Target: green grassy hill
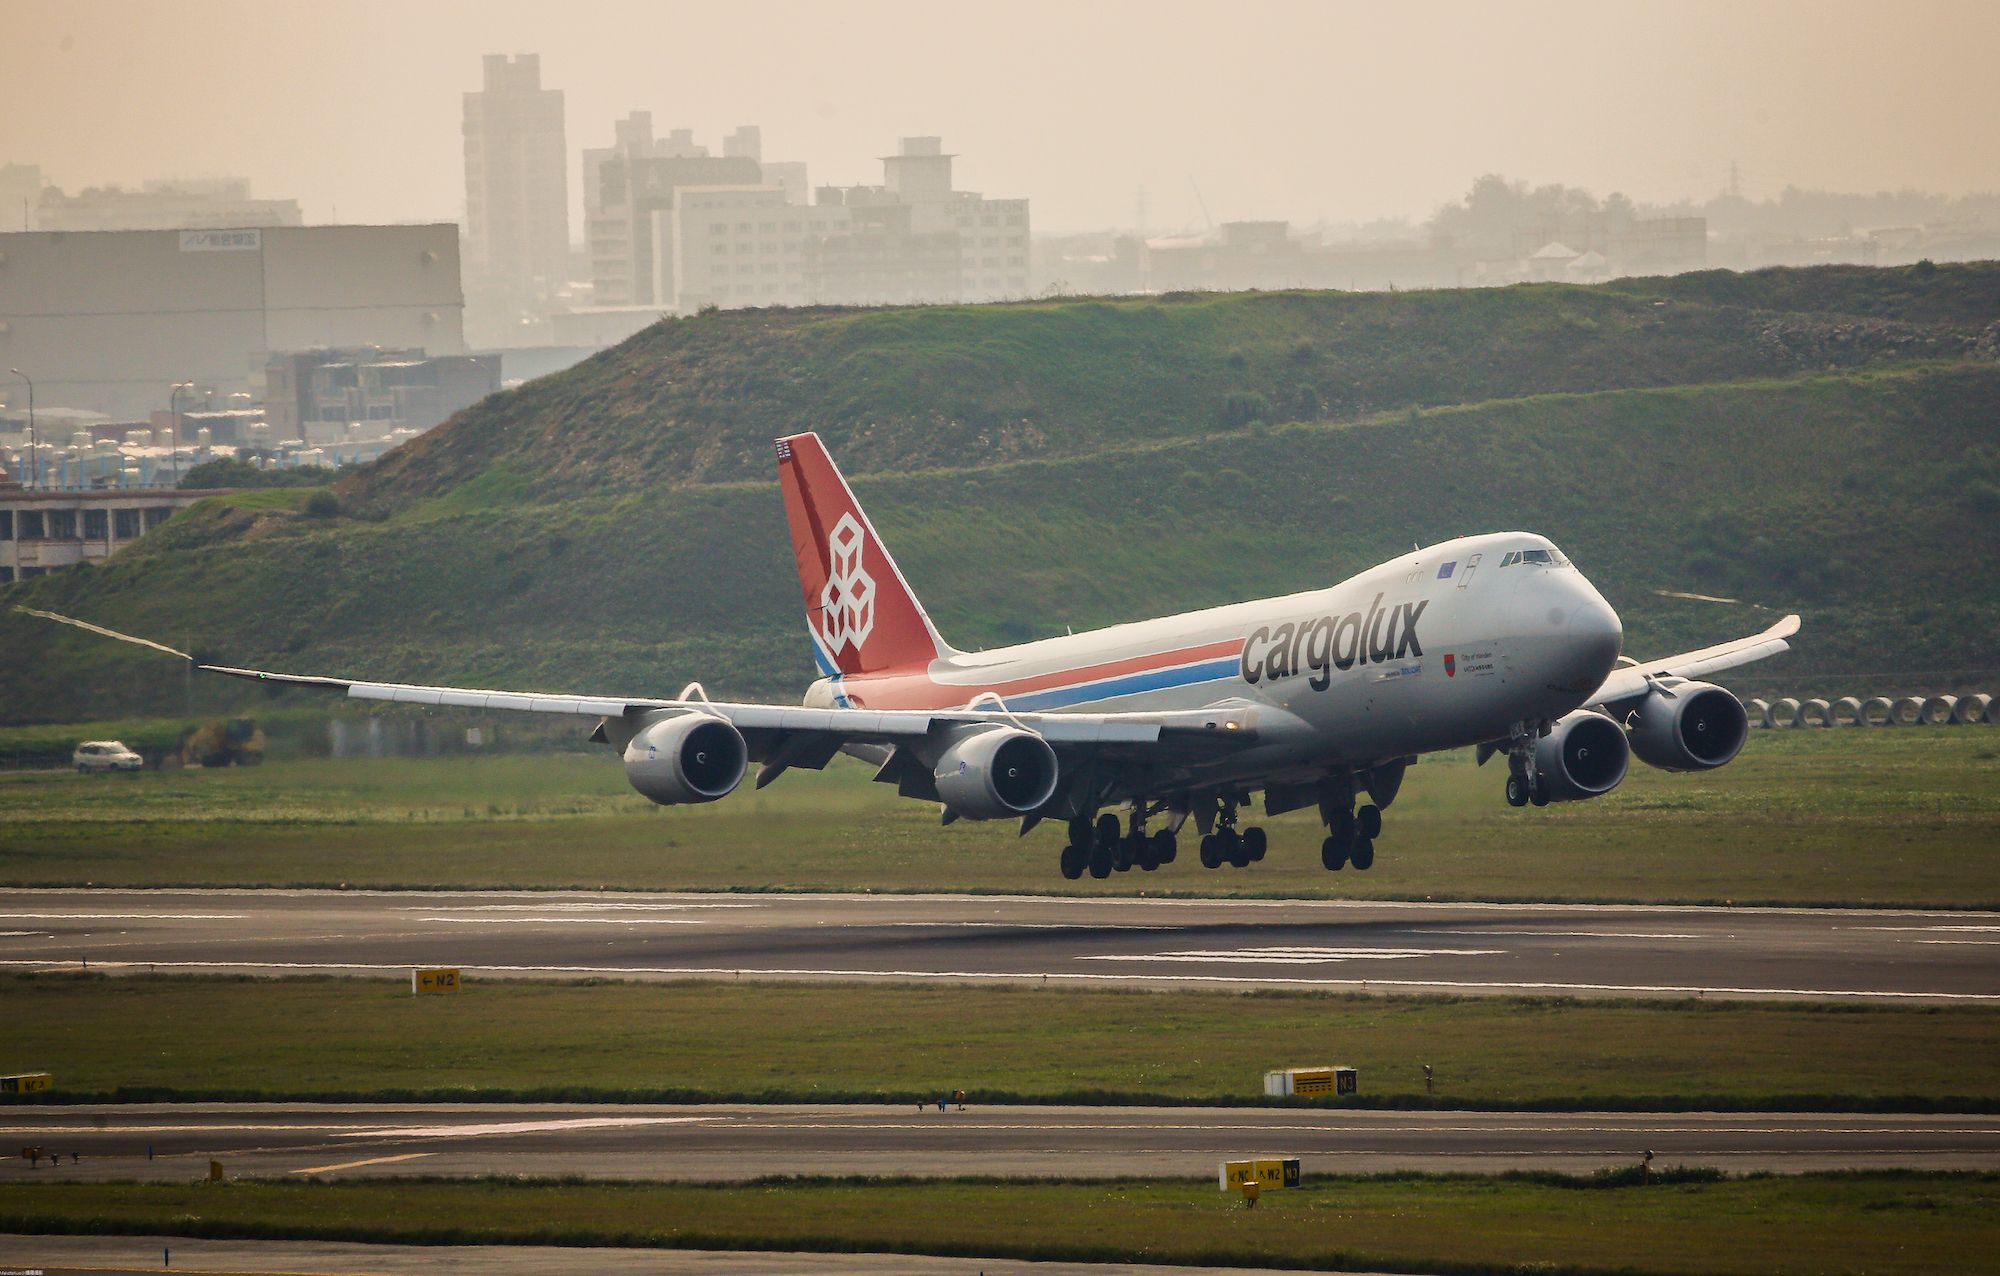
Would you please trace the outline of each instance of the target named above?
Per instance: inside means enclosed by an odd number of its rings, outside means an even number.
[[[1521,289],[1373,296],[1286,294],[924,310],[725,315],[661,325],[570,372],[492,399],[337,487],[342,513],[307,514],[306,490],[268,490],[204,502],[103,567],[26,583],[0,596],[268,667],[504,686],[664,694],[697,677],[714,692],[789,697],[811,676],[768,439],[789,428],[821,427],[948,638],[971,648],[1326,583],[1408,546],[1466,532],[1529,526],[1561,543],[1623,612],[1631,651],[1651,654],[1750,631],[1787,609],[1807,617],[1797,654],[1749,674],[1746,689],[1840,672],[2000,667],[2000,597],[1987,574],[2000,556],[2000,364],[1978,351],[1979,313],[1949,323],[1845,320],[1571,288]],[[0,717],[23,722],[182,709],[188,693],[172,662],[5,612],[0,620]],[[1220,426],[1221,406],[1302,369],[1357,390],[1345,415],[1304,424]],[[1846,357],[1805,372],[1781,353],[1792,335],[1846,331]],[[2000,317],[2000,268],[1939,268],[1959,298],[1984,287]],[[1043,414],[1031,436],[967,418],[997,403]],[[1661,589],[1741,599],[1733,606],[1662,597]],[[269,695],[220,681],[202,696]],[[794,367],[770,384],[759,368]]]

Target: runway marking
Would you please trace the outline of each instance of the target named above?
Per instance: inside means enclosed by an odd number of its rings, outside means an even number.
[[[507,916],[503,917],[460,917],[432,916],[414,919],[422,922],[485,925],[522,924],[679,925],[701,925],[696,919],[658,917],[636,918],[620,918],[593,916],[532,917]]]
[[[335,1164],[296,1169],[288,1172],[294,1174],[318,1174],[369,1166],[407,1161],[435,1155],[429,1152],[416,1152],[403,1154],[363,1159]]]
[[[34,920],[244,920],[248,918],[248,914],[186,914],[164,913],[0,913],[0,920],[11,921]]]
[[[1273,964],[1321,964],[1360,960],[1394,960],[1441,956],[1501,955],[1505,950],[1354,948],[1327,948],[1273,946],[1227,950],[1189,950],[1144,954],[1087,954],[1078,956],[1076,960],[1099,961],[1143,961],[1201,963]]]
[[[52,936],[52,932],[42,931],[12,930],[0,931],[0,937],[21,937]]]
[[[1461,929],[1427,929],[1420,931],[1400,931],[1396,934],[1440,935],[1474,937],[1486,936],[1503,937],[1524,936],[1651,939],[1658,940],[1697,940],[1719,938],[1721,936],[1679,933],[1532,930]]]
[[[393,907],[390,911],[424,912],[541,911],[668,911],[760,908],[766,905],[755,903],[660,903],[569,902],[553,901],[545,903],[456,905],[402,905]]]
[[[1912,941],[1919,944],[1934,945],[1959,945],[2000,946],[2000,939],[1992,940],[1960,939],[1920,939]]]
[[[1185,925],[1168,923],[1096,923],[1084,921],[1070,922],[1029,922],[954,920],[929,921],[849,922],[841,925],[856,928],[982,928],[1032,930],[1093,930],[1178,931],[1189,929]]]
[[[673,1117],[609,1117],[510,1122],[470,1125],[442,1125],[390,1128],[344,1129],[334,1137],[379,1139],[478,1137],[530,1133],[679,1124],[704,1123],[715,1118],[702,1116],[677,1116]]]
[[[1889,932],[2000,932],[2000,925],[1937,925],[1933,926],[1865,926],[1844,928]]]
[[[731,978],[796,978],[946,980],[1041,983],[1204,983],[1237,986],[1286,986],[1388,990],[1407,988],[1512,992],[1581,992],[1809,998],[2000,1002],[2000,994],[1937,991],[1627,984],[1545,981],[1428,980],[1381,978],[1308,978],[1273,975],[1165,974],[874,969],[766,968],[674,966],[522,965],[461,965],[464,970],[486,974],[567,975],[623,977],[656,976]],[[154,968],[246,971],[295,970],[381,973],[406,977],[412,963],[229,961],[103,961],[92,969]],[[0,966],[33,968],[54,971],[73,969],[75,959],[0,958]]]

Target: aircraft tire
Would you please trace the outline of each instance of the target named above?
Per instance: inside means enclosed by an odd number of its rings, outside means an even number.
[[[1374,805],[1360,807],[1356,814],[1357,829],[1361,837],[1372,840],[1380,836],[1382,828],[1382,818],[1380,808]]]
[[[1100,880],[1108,878],[1113,870],[1113,862],[1110,848],[1100,843],[1092,847],[1088,857],[1088,870],[1092,878]]]
[[[1527,784],[1523,777],[1510,775],[1506,783],[1506,800],[1509,805],[1517,808],[1527,806],[1529,799]]]
[[[1160,861],[1157,856],[1155,845],[1149,836],[1141,834],[1132,838],[1129,844],[1129,858],[1134,865],[1144,871],[1150,872],[1158,869]]]
[[[1177,856],[1177,840],[1175,834],[1163,829],[1153,835],[1152,842],[1152,851],[1155,862],[1160,865],[1171,864]]]
[[[1108,849],[1116,845],[1122,838],[1121,824],[1117,816],[1106,812],[1097,818],[1095,825],[1095,845]]]
[[[1242,836],[1248,859],[1252,862],[1258,862],[1264,859],[1268,844],[1265,831],[1260,827],[1252,827],[1243,831]]]
[[[1233,829],[1226,829],[1219,835],[1223,840],[1222,849],[1225,857],[1232,866],[1238,868],[1247,868],[1251,861],[1248,848],[1242,835]]]
[[[1546,778],[1538,776],[1530,792],[1530,801],[1538,808],[1547,806],[1551,800],[1550,785]]]
[[[1201,837],[1199,845],[1199,861],[1205,869],[1215,869],[1219,867],[1222,860],[1218,835],[1211,834]]]
[[[1371,867],[1374,860],[1374,852],[1372,841],[1366,838],[1357,838],[1350,853],[1350,857],[1353,867],[1358,871],[1365,871]]]
[[[1065,879],[1074,881],[1082,877],[1088,866],[1089,854],[1086,849],[1072,842],[1064,847],[1060,859],[1061,874]]]
[[[1322,842],[1322,866],[1329,871],[1338,871],[1344,867],[1347,859],[1347,850],[1338,837],[1329,834]]]

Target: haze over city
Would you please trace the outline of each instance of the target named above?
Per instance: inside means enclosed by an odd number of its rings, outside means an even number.
[[[581,210],[580,149],[609,144],[613,121],[638,108],[711,142],[739,123],[760,123],[769,152],[808,162],[814,183],[871,181],[899,136],[942,135],[966,189],[1033,197],[1038,234],[1138,225],[1170,228],[1266,217],[1304,223],[1426,218],[1488,171],[1656,204],[1703,200],[1736,183],[1752,199],[1794,187],[1843,191],[1918,189],[1950,195],[1993,189],[2000,171],[2000,86],[1990,62],[2000,43],[2000,7],[1969,0],[1887,8],[1858,3],[1426,5],[1025,3],[984,10],[918,4],[693,6],[615,0],[557,7],[519,2],[163,5],[13,0],[0,63],[14,105],[0,116],[0,161],[34,163],[66,190],[171,177],[247,175],[258,195],[298,199],[308,222],[461,221],[464,208],[459,95],[478,88],[483,53],[539,52],[544,84],[566,93],[571,203]]]

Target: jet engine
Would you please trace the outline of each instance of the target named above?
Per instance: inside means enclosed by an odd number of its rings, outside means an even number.
[[[1732,761],[1747,740],[1748,715],[1735,695],[1715,685],[1696,682],[1678,682],[1654,686],[1627,720],[1632,751],[1649,766],[1673,772],[1698,771],[1716,768]]]
[[[1060,769],[1054,751],[1040,735],[1013,727],[992,727],[972,733],[946,750],[938,759],[932,771],[939,799],[951,810],[969,819],[1000,819],[1028,814],[1042,807],[1055,792]]]
[[[1631,749],[1624,733],[1610,717],[1587,710],[1577,710],[1558,720],[1549,733],[1536,742],[1536,764],[1538,776],[1548,787],[1549,801],[1569,801],[1601,796],[1617,786],[1627,774]]]
[[[712,802],[733,792],[745,774],[748,758],[746,741],[734,725],[722,717],[703,713],[677,713],[650,723],[636,732],[622,753],[630,785],[650,800],[663,806]]]

